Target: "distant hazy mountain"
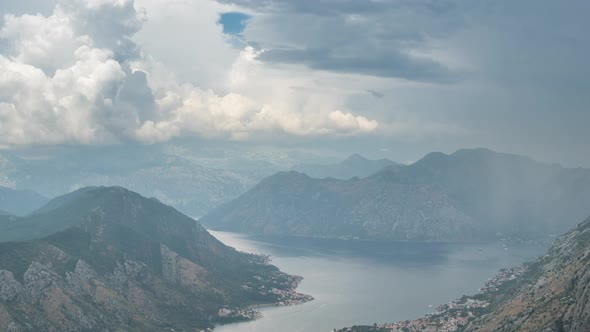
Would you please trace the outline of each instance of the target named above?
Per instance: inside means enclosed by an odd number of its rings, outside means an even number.
[[[104,185],[119,185],[130,189],[149,197],[156,197],[167,204],[171,205],[192,216],[200,216],[210,209],[238,196],[256,183],[260,179],[249,172],[206,167],[187,156],[178,155],[155,147],[137,147],[118,150],[114,147],[108,150],[55,153],[50,157],[26,159],[6,153],[0,156],[0,183],[4,182],[18,188],[31,188],[45,195],[54,197],[82,187]],[[7,208],[0,207],[11,212]]]
[[[370,326],[356,326],[334,330],[340,332],[428,332],[445,331],[468,332],[512,332],[529,331],[552,332],[590,332],[590,297],[588,293],[590,285],[590,218],[556,240],[546,254],[535,261],[519,267],[512,267],[501,270],[497,276],[489,280],[480,293],[472,296],[465,296],[448,304],[442,305],[436,313],[409,321]]]
[[[271,149],[247,150],[230,146],[219,148],[214,148],[181,142],[166,144],[144,145],[132,144],[81,149],[71,148],[33,149],[22,151],[0,151],[0,186],[31,189],[49,197],[56,197],[80,188],[90,186],[122,186],[148,197],[155,197],[193,217],[200,217],[213,208],[239,196],[264,178],[277,172],[296,168],[298,164],[310,165],[306,170],[313,176],[321,177],[328,176],[347,179],[353,176],[366,176],[393,162],[386,160],[368,160],[359,156],[352,156],[344,162],[332,165],[322,164],[328,157],[306,152],[290,151],[275,151]]]
[[[297,172],[279,173],[267,178],[243,195],[206,215],[199,221],[215,229],[245,232],[313,236],[378,238],[420,240],[471,240],[513,236],[528,238],[559,233],[572,226],[567,220],[578,220],[590,213],[590,169],[569,169],[537,162],[525,157],[494,152],[484,149],[458,150],[454,154],[432,153],[410,166],[395,165],[363,179],[340,180],[332,179],[314,179]]]
[[[6,213],[23,216],[31,212],[46,203],[49,199],[36,192],[29,190],[16,190],[9,188],[0,186],[0,211],[4,211]]]
[[[373,174],[389,166],[396,166],[398,164],[388,159],[372,160],[366,158],[358,154],[353,154],[343,161],[335,164],[303,164],[292,168],[295,170],[304,173],[314,178],[325,178],[329,177],[333,178],[346,180],[355,177],[360,177],[362,178]]]
[[[255,316],[250,310],[234,311],[252,304],[308,299],[292,291],[300,279],[283,273],[267,263],[264,257],[240,253],[216,240],[199,223],[154,199],[149,199],[120,187],[101,187],[81,190],[53,201],[33,215],[25,218],[0,218],[0,232],[3,241],[11,240],[33,239],[25,242],[12,242],[0,243],[0,330],[21,331],[119,331],[193,330],[210,327],[216,322],[251,318]]]

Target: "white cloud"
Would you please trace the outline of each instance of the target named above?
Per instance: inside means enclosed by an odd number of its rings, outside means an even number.
[[[100,120],[100,112],[107,108],[109,91],[124,79],[125,75],[118,62],[112,60],[110,51],[83,46],[74,52],[75,62],[71,67],[57,70],[54,76],[48,76],[40,69],[30,65],[12,61],[0,55],[0,133],[2,145],[77,143],[89,144],[113,139],[106,129],[108,122]]]
[[[46,17],[39,14],[35,15],[25,15],[21,16],[7,15],[5,18],[5,23],[0,32],[0,38],[12,41],[12,46],[14,50],[13,58],[20,63],[25,63],[39,68],[52,75],[56,69],[60,68],[65,64],[71,64],[74,60],[74,51],[80,46],[88,43],[88,36],[79,36],[74,32],[69,18],[59,7],[52,16]]]
[[[276,135],[310,136],[332,134],[347,135],[371,132],[377,128],[378,122],[345,110],[342,104],[342,93],[333,91],[315,92],[296,90],[293,86],[310,84],[299,75],[285,79],[283,72],[263,66],[255,60],[252,47],[240,52],[227,43],[217,22],[218,11],[227,7],[213,6],[178,1],[170,3],[141,0],[146,12],[136,10],[132,0],[62,0],[50,15],[6,15],[0,33],[0,38],[10,45],[0,56],[0,146],[46,144],[105,144],[126,140],[137,140],[151,143],[164,141],[180,136],[242,140],[254,139]],[[183,52],[183,59],[195,62],[198,68],[189,68],[188,73],[198,74],[200,68],[214,67],[214,71],[194,80],[206,86],[201,88],[180,73],[182,68],[169,69],[176,59],[173,55]],[[191,35],[195,41],[215,40],[215,45],[211,51],[203,44],[193,45],[178,37],[192,18],[198,23]],[[164,36],[154,33],[159,26],[165,27]],[[163,24],[171,15],[178,24]],[[157,46],[162,40],[168,40],[167,49]],[[221,93],[211,90],[209,86],[216,86]],[[131,39],[139,30],[137,41]],[[164,55],[161,62],[157,55]]]
[[[205,91],[188,84],[183,84],[160,95],[156,90],[157,102],[164,117],[158,121],[149,121],[143,124],[137,131],[138,138],[148,142],[164,141],[176,136],[191,135],[198,135],[208,138],[221,138],[233,140],[243,140],[278,133],[300,136],[334,134],[357,134],[373,131],[377,126],[377,122],[364,117],[338,111],[330,111],[324,112],[318,107],[312,107],[319,112],[311,113],[306,109],[311,106],[292,104],[287,102],[264,104],[240,94],[231,93],[221,97],[210,90]]]
[[[330,119],[334,121],[337,125],[337,127],[342,129],[363,132],[370,132],[376,129],[378,125],[377,121],[367,119],[366,117],[360,116],[356,116],[350,113],[343,113],[342,111],[336,110],[329,114]]]

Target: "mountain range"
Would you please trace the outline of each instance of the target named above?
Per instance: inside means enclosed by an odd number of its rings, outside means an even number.
[[[155,199],[149,199],[121,187],[90,187],[54,199],[27,217],[0,216],[0,304],[0,331],[145,331],[206,329],[218,323],[257,318],[257,313],[247,307],[254,304],[287,303],[295,301],[306,301],[311,298],[294,292],[301,278],[283,273],[268,263],[268,257],[242,253],[224,245],[208,233],[199,223]]]
[[[388,160],[369,160],[356,154],[339,163],[330,163],[314,155],[268,151],[248,152],[231,149],[217,150],[177,143],[151,146],[125,145],[105,148],[97,147],[86,150],[68,149],[64,150],[12,152],[0,151],[0,185],[20,189],[31,189],[48,197],[55,197],[88,186],[122,186],[148,197],[155,197],[192,217],[199,217],[216,207],[237,197],[252,187],[262,179],[280,170],[300,169],[319,177],[331,176],[347,179],[354,176],[365,176],[394,163]],[[0,208],[17,215],[23,215],[22,210],[12,211],[2,206],[2,194],[0,190]],[[28,200],[18,200],[20,204]]]
[[[30,190],[17,190],[10,188],[0,186],[0,213],[17,215],[22,216],[29,214],[49,201],[48,198],[40,194]]]
[[[456,241],[513,238],[530,239],[561,233],[573,225],[568,220],[579,220],[590,213],[590,170],[565,168],[558,165],[544,164],[522,156],[495,152],[485,149],[464,149],[451,154],[431,153],[412,165],[392,165],[368,177],[345,180],[330,178],[316,179],[295,171],[278,173],[265,179],[240,197],[215,209],[198,220],[212,229],[253,233],[324,237],[351,237],[402,240]]]
[[[257,177],[250,172],[202,166],[189,155],[167,150],[162,147],[138,147],[132,148],[120,147],[96,151],[78,151],[54,152],[48,157],[39,152],[29,156],[6,152],[0,153],[0,182],[11,187],[21,189],[25,188],[34,190],[48,197],[56,197],[83,187],[104,185],[109,186],[119,185],[149,197],[155,197],[191,216],[200,216],[213,207],[232,199],[244,192],[258,181]]]

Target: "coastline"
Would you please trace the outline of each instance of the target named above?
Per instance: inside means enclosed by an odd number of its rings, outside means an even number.
[[[218,315],[218,319],[222,322],[216,323],[213,329],[205,331],[215,331],[216,327],[257,320],[265,317],[259,309],[288,306],[293,306],[303,304],[314,300],[313,296],[297,292],[296,290],[303,279],[303,276],[293,275],[289,275],[292,280],[289,288],[285,290],[281,290],[274,288],[269,291],[272,293],[281,296],[278,301],[267,303],[252,304],[242,308],[228,309],[230,308],[220,308]]]

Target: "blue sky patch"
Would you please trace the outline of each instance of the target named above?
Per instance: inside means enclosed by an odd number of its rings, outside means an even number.
[[[245,28],[246,23],[250,16],[246,14],[238,12],[230,12],[221,14],[218,22],[223,26],[223,32],[226,34],[236,35],[241,33]]]

